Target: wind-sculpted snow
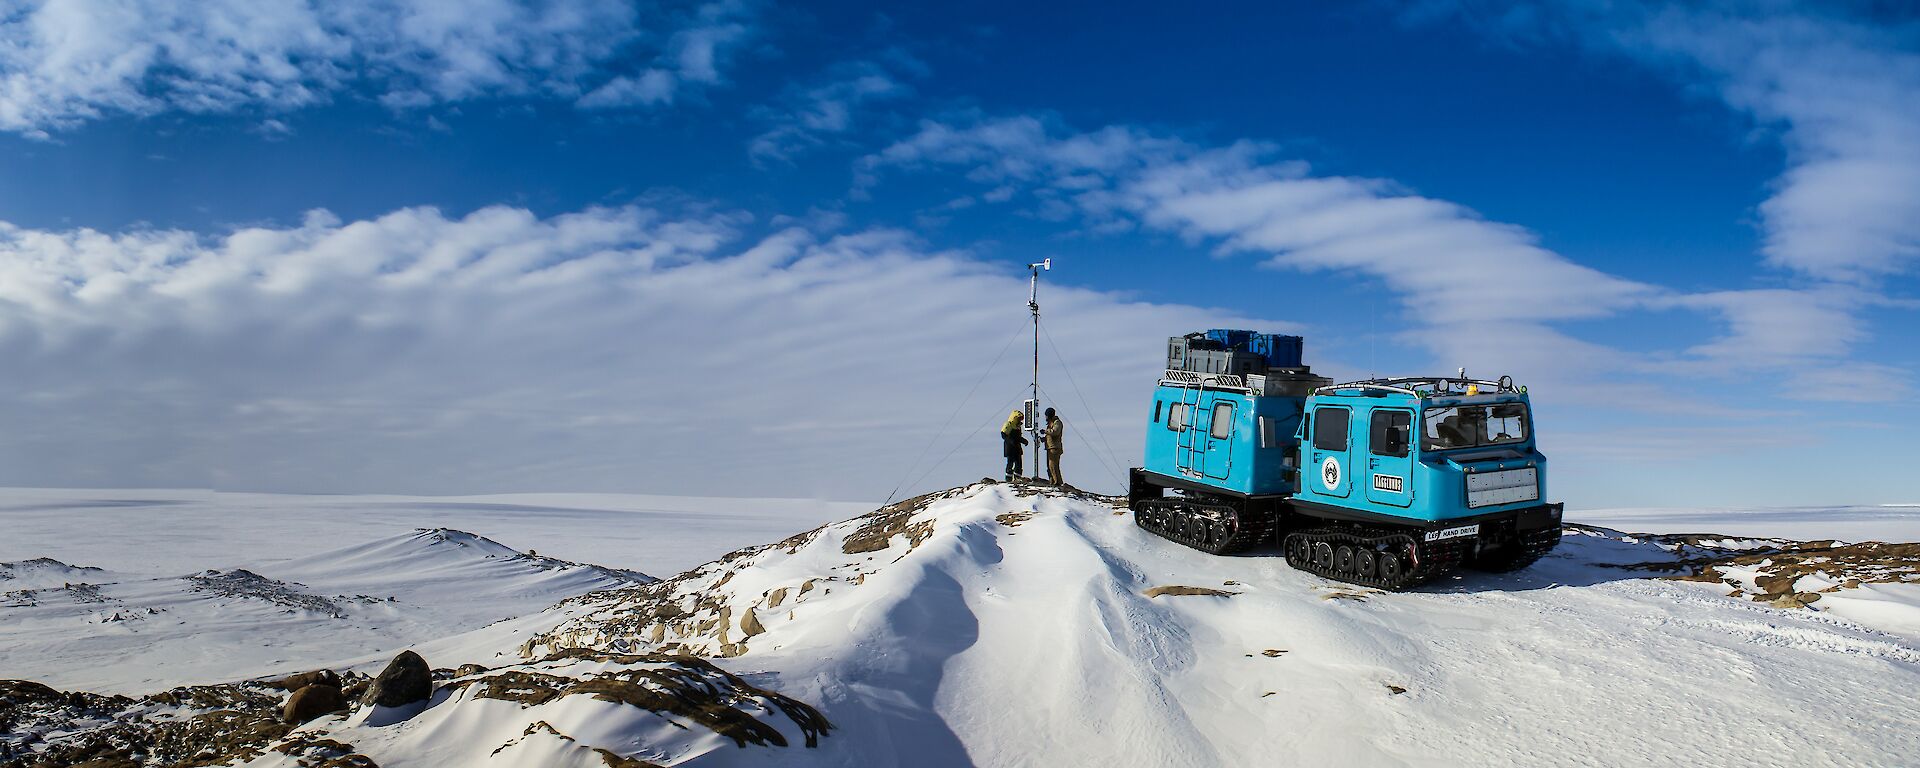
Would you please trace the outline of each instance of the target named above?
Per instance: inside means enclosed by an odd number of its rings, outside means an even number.
[[[542,610],[465,632],[416,632],[348,670],[362,679],[407,644],[441,667],[431,699],[406,709],[367,708],[323,717],[262,742],[250,766],[292,766],[361,759],[382,765],[543,766],[746,765],[816,766],[1239,765],[1906,765],[1920,749],[1909,702],[1920,677],[1920,583],[1913,544],[1812,540],[1752,535],[1627,533],[1612,527],[1571,525],[1559,548],[1534,566],[1512,574],[1461,573],[1404,594],[1352,587],[1289,569],[1272,549],[1213,558],[1141,532],[1116,499],[1026,485],[984,482],[910,500],[770,543],[738,550],[660,582],[613,581]],[[497,601],[512,591],[463,574],[480,562],[538,580],[583,570],[543,570],[475,535],[429,530],[255,572],[336,601],[349,613],[391,607],[430,612],[423,595],[456,602],[462,590]],[[346,590],[408,560],[420,589]],[[124,720],[80,700],[73,717]],[[48,597],[80,611],[82,594]],[[100,596],[125,601],[109,577]],[[272,605],[240,598],[228,610]],[[288,660],[278,672],[313,669]]]
[[[1920,678],[1920,632],[1828,607],[1854,600],[1920,606],[1913,572],[1852,584],[1837,563],[1812,604],[1728,597],[1728,569],[1830,544],[1714,536],[1662,537],[1576,527],[1548,559],[1518,574],[1462,574],[1411,593],[1393,594],[1336,584],[1288,569],[1275,552],[1213,558],[1145,535],[1114,499],[984,482],[907,502],[771,544],[742,550],[659,583],[577,597],[560,608],[569,617],[520,646],[527,659],[573,648],[622,653],[683,652],[715,657],[794,697],[817,702],[841,730],[816,760],[839,765],[1271,765],[1322,764],[1529,765],[1563,762],[1629,765],[1899,765],[1920,746],[1904,703]]]
[[[420,641],[450,636],[506,619],[533,614],[565,597],[653,580],[645,574],[523,553],[478,535],[447,529],[424,530],[264,565],[215,568],[183,576],[145,577],[42,560],[3,564],[11,577],[0,585],[0,645],[6,661],[0,673],[60,686],[131,693],[179,684],[216,682],[274,673],[289,664],[339,664]],[[11,589],[13,584],[36,584],[35,588]]]
[[[910,499],[853,519],[811,530],[773,544],[739,550],[668,580],[624,590],[588,594],[568,602],[591,610],[551,631],[527,640],[520,652],[529,658],[559,649],[589,648],[618,652],[673,652],[728,657],[745,653],[752,638],[766,631],[768,621],[792,620],[804,604],[831,594],[836,585],[844,591],[863,585],[869,575],[903,558],[931,535],[935,516],[926,511],[937,501],[966,495],[967,489],[955,489]],[[893,555],[886,563],[872,563],[881,554]],[[746,581],[734,583],[735,577],[745,575]]]

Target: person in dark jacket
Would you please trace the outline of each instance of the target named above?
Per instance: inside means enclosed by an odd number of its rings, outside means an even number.
[[[1064,485],[1061,474],[1060,463],[1064,448],[1064,424],[1053,408],[1046,408],[1045,413],[1045,426],[1043,434],[1048,476],[1051,484],[1057,487]]]
[[[1029,442],[1023,435],[1023,413],[1015,409],[1001,429],[1003,441],[1003,453],[1006,460],[1005,479],[1011,481],[1023,475],[1023,462],[1024,448]]]

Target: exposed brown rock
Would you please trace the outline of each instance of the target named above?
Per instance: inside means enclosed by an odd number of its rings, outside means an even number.
[[[267,684],[273,687],[288,691],[298,691],[308,686],[317,684],[330,686],[337,689],[342,688],[342,681],[339,675],[331,670],[316,670],[295,674]]]
[[[573,647],[547,656],[542,662],[580,659],[630,665],[649,664],[662,666],[592,674],[586,680],[520,671],[495,672],[473,684],[489,686],[476,695],[518,701],[527,705],[544,703],[558,697],[585,694],[604,700],[670,713],[696,722],[743,746],[749,744],[787,746],[785,738],[774,728],[733,705],[744,698],[760,700],[780,710],[803,730],[807,747],[817,746],[819,737],[834,728],[817,710],[799,701],[754,686],[703,659],[687,655],[602,653]],[[505,678],[498,688],[491,681],[496,678]]]
[[[1152,587],[1144,593],[1149,599],[1165,595],[1176,596],[1216,596],[1229,597],[1238,593],[1202,587],[1178,585]]]
[[[0,742],[0,766],[137,766],[160,765],[192,768],[241,762],[258,757],[270,742],[285,735],[292,727],[280,722],[280,697],[261,683],[182,687],[139,699],[76,692],[68,693],[26,681],[0,681],[0,732],[59,733],[37,745],[30,763],[15,760],[23,755],[8,752],[7,744]],[[162,717],[150,720],[155,704],[201,708],[219,707],[223,703],[232,705],[186,718]]]
[[[1840,583],[1820,591],[1831,592],[1877,583],[1909,583],[1920,580],[1920,543],[1855,542],[1841,543],[1831,540],[1803,541],[1734,536],[1706,533],[1674,534],[1623,533],[1599,527],[1568,524],[1569,530],[1654,544],[1674,555],[1671,559],[1607,566],[1635,570],[1679,572],[1670,579],[1715,583],[1725,582],[1736,588],[1733,596],[1747,595],[1756,601],[1785,608],[1801,607],[1818,599],[1804,599],[1793,587],[1803,576],[1821,574]],[[1752,592],[1745,589],[1742,582],[1726,578],[1727,570],[1734,568],[1756,571]]]
[[[273,747],[274,751],[294,757],[303,768],[379,768],[377,763],[365,755],[355,752],[353,745],[311,734],[299,734]]]
[[[286,723],[294,725],[304,724],[323,715],[346,709],[347,703],[339,686],[314,683],[299,689],[289,696],[282,709],[281,720]]]
[[[476,682],[474,696],[484,698],[511,701],[527,706],[540,705],[559,697],[562,690],[571,686],[574,681],[569,678],[553,675],[515,670],[510,670],[486,677]]]
[[[884,550],[890,546],[892,537],[904,533],[908,534],[915,547],[932,532],[932,520],[916,525],[911,524],[912,518],[935,501],[955,496],[970,490],[970,486],[922,495],[881,508],[860,518],[862,525],[843,540],[842,549],[843,554],[856,554]]]
[[[1755,578],[1755,584],[1764,594],[1773,595],[1787,594],[1793,591],[1792,585],[1798,580],[1799,576],[1789,573],[1761,575]]]
[[[757,617],[754,610],[749,608],[743,615],[740,621],[740,629],[745,636],[750,637],[764,633],[766,630]]]

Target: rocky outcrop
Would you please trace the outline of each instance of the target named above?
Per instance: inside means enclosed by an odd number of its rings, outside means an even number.
[[[858,554],[880,551],[890,547],[894,536],[905,534],[910,541],[910,547],[917,547],[932,534],[933,526],[931,519],[914,523],[913,518],[936,501],[956,496],[968,491],[970,486],[923,495],[887,506],[859,518],[861,526],[844,537],[841,549],[844,554]]]
[[[429,699],[433,688],[432,670],[421,656],[410,650],[401,652],[381,673],[368,688],[361,700],[362,704],[388,707],[400,707]]]
[[[1643,562],[1601,563],[1603,567],[1660,572],[1680,572],[1667,578],[1689,581],[1720,582],[1732,588],[1731,596],[1744,597],[1779,608],[1800,609],[1819,601],[1822,593],[1833,593],[1878,583],[1910,583],[1920,579],[1920,543],[1813,541],[1744,537],[1707,533],[1681,534],[1628,533],[1596,526],[1567,524],[1569,531],[1651,547],[1663,557]]]
[[[36,734],[32,742],[0,739],[0,766],[146,766],[208,766],[247,761],[259,756],[276,740],[286,735],[292,727],[280,721],[280,698],[261,683],[249,683],[180,687],[141,698],[60,692],[41,684],[22,681],[0,681],[0,733]]]
[[[684,655],[600,653],[573,648],[531,664],[488,672],[478,679],[457,681],[449,686],[455,705],[466,698],[512,701],[524,707],[538,707],[568,696],[587,695],[602,701],[633,706],[702,726],[740,746],[786,747],[790,741],[762,713],[778,712],[801,731],[805,746],[814,748],[834,727],[815,707],[772,691],[759,688],[703,659]]]

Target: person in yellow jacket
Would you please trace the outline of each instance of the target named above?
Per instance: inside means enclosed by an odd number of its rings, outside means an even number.
[[[1023,475],[1023,463],[1024,447],[1030,443],[1023,435],[1023,413],[1019,410],[1014,410],[1001,429],[1001,435],[1003,439],[1003,454],[1006,460],[1005,479],[1009,482]]]
[[[1064,486],[1060,466],[1060,462],[1064,447],[1064,424],[1053,408],[1046,408],[1045,413],[1046,424],[1043,435],[1046,456],[1048,477],[1053,486]]]

